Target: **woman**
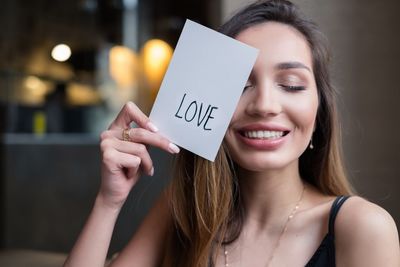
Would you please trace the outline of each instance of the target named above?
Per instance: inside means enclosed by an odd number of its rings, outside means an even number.
[[[268,0],[254,3],[241,11],[221,27],[220,32],[259,49],[260,53],[245,88],[214,163],[205,160],[187,151],[183,151],[157,133],[157,129],[132,102],[126,105],[106,132],[102,133],[101,149],[103,154],[102,183],[91,215],[64,266],[103,266],[115,222],[126,197],[142,173],[152,175],[155,171],[146,146],[155,146],[177,155],[174,176],[168,190],[160,198],[132,239],[110,266],[357,266],[400,266],[400,253],[397,229],[391,216],[381,208],[359,197],[340,197],[353,195],[345,176],[340,156],[334,92],[329,80],[327,52],[320,34],[313,23],[304,18],[290,2],[283,0]],[[134,122],[140,127],[129,130],[130,122]]]

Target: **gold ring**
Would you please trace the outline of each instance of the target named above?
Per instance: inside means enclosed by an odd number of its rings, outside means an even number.
[[[127,128],[123,130],[122,133],[122,140],[125,141],[130,141],[130,137],[129,132],[130,128]]]

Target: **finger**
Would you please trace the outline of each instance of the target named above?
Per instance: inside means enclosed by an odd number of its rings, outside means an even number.
[[[109,129],[121,129],[130,128],[130,124],[133,122],[137,124],[138,126],[149,130],[153,132],[157,132],[158,130],[157,128],[143,112],[132,102],[127,102],[117,116],[115,120],[110,125]]]
[[[127,171],[124,171],[124,172],[128,179],[136,178],[135,181],[138,177],[139,175],[141,161],[140,157],[133,155],[116,151],[115,152],[116,157],[118,157],[119,166],[121,170],[125,169]]]
[[[139,128],[133,128],[128,131],[129,137],[131,142],[141,143],[146,144],[157,147],[166,151],[173,154],[178,153],[180,151],[179,147],[174,144],[168,140],[168,139],[157,133],[150,132],[145,129]]]
[[[116,150],[120,152],[137,156],[141,159],[141,167],[144,172],[151,176],[152,176],[154,172],[153,163],[151,158],[145,145],[137,143],[127,142],[122,142],[118,140],[117,139],[114,146]]]
[[[107,169],[109,169],[111,172],[122,171],[123,168],[135,169],[139,169],[141,161],[140,157],[133,155],[128,154],[126,153],[122,153],[110,147],[104,151],[102,156],[103,160],[103,163]],[[107,145],[105,144],[102,146],[104,147]]]
[[[118,152],[117,150],[116,155],[119,160],[119,164],[121,168],[134,169],[138,170],[140,167],[141,162],[141,158],[135,155],[124,153]]]
[[[178,153],[180,151],[179,147],[174,144],[164,137],[158,133],[151,132],[145,129],[141,128],[132,128],[128,130],[129,137],[129,141],[125,142],[131,142],[140,143],[157,147],[166,151],[173,154]],[[116,138],[122,140],[124,140],[122,130],[110,130],[106,131],[101,134],[101,140],[105,140],[109,138]]]

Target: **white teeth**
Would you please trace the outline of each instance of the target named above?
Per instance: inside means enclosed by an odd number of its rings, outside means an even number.
[[[244,132],[244,134],[247,138],[260,139],[273,139],[278,138],[283,136],[284,132],[282,131],[248,131]]]

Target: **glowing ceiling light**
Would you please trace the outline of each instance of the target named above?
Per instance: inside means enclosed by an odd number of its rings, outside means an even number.
[[[136,83],[137,79],[137,75],[138,63],[137,56],[135,52],[129,48],[124,46],[115,46],[111,48],[109,55],[109,65],[110,75],[119,86],[124,88],[131,87]]]
[[[71,50],[69,46],[65,44],[58,44],[52,49],[51,54],[52,58],[57,61],[62,62],[63,62],[69,59],[71,55]]]
[[[29,76],[25,79],[25,83],[26,89],[27,89],[31,92],[30,93],[35,95],[40,96],[44,95],[47,91],[47,87],[45,83],[37,77],[35,76]]]
[[[173,53],[173,50],[169,44],[162,40],[158,39],[152,39],[145,43],[141,52],[143,59],[143,68],[148,82],[151,89],[157,92],[167,68]]]

